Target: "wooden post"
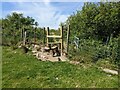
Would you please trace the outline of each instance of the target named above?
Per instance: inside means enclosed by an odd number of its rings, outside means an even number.
[[[47,46],[50,46],[48,45],[49,41],[49,37],[48,39],[49,31],[49,27],[47,27],[47,32],[46,30],[47,36]]]
[[[36,28],[35,26],[34,33],[34,45],[36,42]]]
[[[21,43],[23,40],[23,27],[21,30]]]
[[[23,46],[24,44],[24,26],[23,24],[22,36],[23,41],[22,39],[23,42]]]
[[[63,26],[61,26],[61,40],[60,38],[61,44],[61,57],[63,54]]]
[[[26,45],[26,30],[24,33],[24,44],[22,45]]]
[[[60,50],[61,47],[61,43],[58,44],[59,47],[58,48]],[[60,28],[58,28],[58,31],[61,32],[61,29]],[[58,35],[61,36],[61,33]],[[60,42],[62,42],[60,41]],[[60,39],[59,39],[60,40]]]
[[[43,38],[43,43],[45,46],[45,36],[46,38],[45,33],[45,26],[43,29],[43,35],[44,33]]]
[[[67,32],[67,50],[66,50],[68,54],[69,48],[69,41],[70,29],[70,25],[68,25]]]

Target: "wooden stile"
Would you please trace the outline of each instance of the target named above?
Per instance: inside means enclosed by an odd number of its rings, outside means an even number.
[[[61,46],[61,55],[62,57],[63,49],[63,26],[61,26],[60,31],[60,36],[58,35],[50,35],[49,32],[49,28],[48,26],[46,32],[47,42],[47,46],[49,46],[49,44],[60,44]],[[58,43],[58,41],[56,42],[49,42],[49,38],[56,38],[60,39]]]

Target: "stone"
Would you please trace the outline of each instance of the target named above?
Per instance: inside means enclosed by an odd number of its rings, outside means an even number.
[[[107,69],[103,69],[104,72],[109,73],[116,75],[118,75],[118,72],[114,70]]]

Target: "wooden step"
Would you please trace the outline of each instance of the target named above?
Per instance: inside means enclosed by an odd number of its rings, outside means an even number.
[[[61,36],[53,35],[48,35],[47,38],[63,38]]]

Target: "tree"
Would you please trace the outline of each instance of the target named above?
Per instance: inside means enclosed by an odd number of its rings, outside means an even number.
[[[32,33],[32,29],[30,28],[35,28],[33,26],[35,21],[32,17],[26,16],[28,17],[24,17],[23,14],[19,14],[15,12],[10,15],[6,15],[8,16],[4,19],[2,19],[2,23],[3,21],[2,25],[2,29],[3,33],[2,32],[3,39],[3,43],[7,43],[7,44],[11,45],[15,44],[13,45],[18,44],[16,43],[20,41],[20,36],[23,37],[22,35],[23,35],[24,30],[28,30],[31,34]],[[36,23],[37,25],[37,22]]]
[[[85,5],[83,6],[81,11],[77,11],[67,19],[66,23],[70,23],[71,29],[71,40],[74,36],[78,36],[80,38],[90,39],[90,38],[103,41],[103,42],[107,42],[108,40],[108,43],[110,38],[113,34],[114,37],[117,37],[120,32],[119,28],[120,28],[119,22],[120,24],[120,17],[119,19],[120,13],[120,3],[118,2],[108,2],[90,3],[87,2],[83,4]]]
[[[119,35],[120,35],[120,24],[119,26],[120,20],[120,2],[106,2],[90,3],[86,2],[82,8],[82,10],[79,10],[74,13],[69,17],[68,18],[66,22],[64,23],[69,24],[70,24],[70,41],[72,42],[71,46],[75,47],[72,45],[74,40],[74,36],[75,36],[79,37],[80,41],[80,45],[79,43],[80,48],[76,51],[78,51],[78,53],[74,52],[74,55],[72,52],[73,58],[77,53],[78,55],[81,54],[82,56],[82,51],[84,56],[86,51],[88,57],[89,55],[94,58],[91,59],[95,60],[100,58],[101,59],[109,58],[110,61],[118,62],[119,58],[119,44],[117,48],[117,40]],[[117,53],[117,59],[116,56],[116,51]],[[74,49],[73,51],[75,51]],[[116,57],[116,61],[115,59]],[[119,43],[119,40],[118,41]],[[117,49],[117,52],[116,50]]]

